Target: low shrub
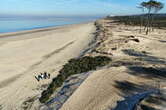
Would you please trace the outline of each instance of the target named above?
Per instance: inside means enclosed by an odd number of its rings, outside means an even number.
[[[80,58],[76,59],[72,59],[68,61],[68,63],[63,66],[63,68],[58,72],[60,73],[57,77],[53,78],[52,82],[51,83],[48,87],[47,90],[43,91],[40,98],[39,99],[41,103],[46,103],[49,99],[50,97],[57,88],[62,86],[63,82],[69,77],[72,75],[77,74],[84,73],[82,72],[87,72],[91,70],[96,70],[98,66],[99,67],[100,67],[104,66],[110,62],[112,60],[109,57],[103,56],[89,57],[91,56],[87,56]]]

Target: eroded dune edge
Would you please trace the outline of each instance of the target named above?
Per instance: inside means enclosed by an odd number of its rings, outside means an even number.
[[[166,31],[161,29],[155,29],[155,31],[150,33],[148,36],[143,33],[139,33],[139,26],[127,26],[114,21],[110,19],[103,19],[105,20],[100,20],[96,22],[96,46],[90,52],[85,54],[85,56],[106,56],[112,59],[112,60],[108,65],[103,68],[99,68],[99,69],[91,72],[91,73],[67,100],[60,109],[61,110],[114,110],[114,109],[118,110],[118,102],[137,96],[139,96],[135,94],[142,94],[151,91],[155,90],[160,91],[157,95],[151,95],[147,99],[142,101],[139,104],[138,108],[145,109],[156,109],[165,110],[165,93],[166,65],[165,67],[166,61],[165,50],[166,44],[162,41],[165,41],[165,37]]]
[[[139,32],[139,27],[135,26],[127,26],[127,27],[112,20],[100,20],[95,23],[96,28],[96,32],[94,34],[95,40],[93,43],[94,46],[84,53],[81,57],[82,58],[86,56],[91,57],[99,56],[103,56],[113,59],[103,68],[98,68],[95,70],[89,72],[85,72],[80,74],[72,75],[66,80],[60,88],[59,87],[50,100],[43,107],[42,105],[41,109],[79,110],[103,110],[107,109],[110,110],[119,108],[118,102],[124,100],[128,100],[132,99],[134,103],[133,98],[139,96],[135,94],[141,94],[148,93],[148,91],[160,90],[160,94],[150,96],[150,98],[142,101],[138,107],[144,109],[149,108],[160,109],[164,109],[165,101],[164,103],[165,93],[165,87],[164,89],[165,81],[165,67],[166,61],[164,56],[165,52],[163,49],[166,45],[162,42],[164,38],[165,30],[157,29],[149,35],[141,34]],[[151,102],[150,99],[154,99],[155,101],[160,103]],[[157,45],[158,51],[156,51],[156,46],[151,45]],[[153,38],[153,36],[157,36],[158,39]],[[161,96],[164,99],[160,99]]]

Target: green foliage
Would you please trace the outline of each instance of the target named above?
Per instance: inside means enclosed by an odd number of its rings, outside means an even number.
[[[154,13],[157,12],[163,8],[164,8],[164,4],[155,0],[150,0],[147,2],[142,2],[140,5],[144,8],[148,9],[148,12],[151,13],[151,11],[154,11]]]
[[[110,62],[112,60],[109,57],[103,56],[89,57],[91,56],[87,56],[80,58],[76,59],[72,59],[68,61],[68,63],[63,66],[63,68],[58,72],[60,73],[57,77],[53,78],[52,82],[51,83],[47,89],[48,90],[43,91],[39,100],[40,100],[41,103],[46,103],[48,101],[50,97],[58,87],[61,87],[63,83],[66,79],[72,75],[77,74],[84,73],[82,72],[87,72],[91,70],[96,70],[98,66],[99,67],[100,67],[104,66]]]
[[[146,26],[147,25],[146,20],[147,22],[147,15],[146,14],[142,15],[137,15],[133,16],[135,15],[131,16],[121,16],[109,17],[105,19],[112,19],[120,23],[122,23],[126,25],[140,26],[140,24],[141,24],[143,25],[141,26]],[[153,25],[151,26],[158,28],[165,28],[166,26],[166,15],[155,14],[152,16],[155,16],[155,20],[153,21]],[[142,22],[142,23],[141,22],[140,18],[141,19],[143,19]]]

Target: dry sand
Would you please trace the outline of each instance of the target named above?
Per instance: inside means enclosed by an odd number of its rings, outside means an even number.
[[[30,31],[17,32],[13,33],[1,34],[0,37],[0,76],[1,74],[0,83],[0,104],[2,109],[7,110],[22,110],[23,102],[30,98],[34,97],[38,97],[42,91],[41,86],[47,84],[52,80],[45,80],[38,83],[34,77],[34,76],[39,74],[45,71],[51,73],[51,78],[55,77],[58,73],[59,69],[70,59],[79,56],[83,51],[83,50],[87,48],[89,43],[93,40],[93,33],[95,29],[93,23],[85,23],[87,24],[82,24],[70,25],[56,28],[38,29]]]
[[[105,110],[114,108],[117,104],[117,101],[123,100],[126,96],[145,91],[158,86],[158,81],[160,81],[164,84],[161,88],[165,88],[165,82],[166,78],[165,74],[154,74],[153,71],[149,72],[148,68],[156,68],[161,71],[166,68],[166,30],[162,30],[156,29],[155,32],[150,33],[148,36],[143,33],[139,34],[139,27],[127,26],[121,25],[108,20],[100,20],[99,22],[104,28],[99,35],[97,41],[99,44],[92,53],[86,54],[91,56],[102,55],[110,56],[113,60],[112,63],[104,68],[94,71],[80,86],[62,106],[61,110]],[[0,72],[1,76],[0,83],[0,103],[4,109],[11,110],[21,109],[22,103],[31,97],[38,97],[42,91],[41,86],[50,82],[50,79],[39,83],[33,78],[35,74],[45,71],[50,72],[52,77],[56,76],[58,74],[58,70],[65,64],[68,59],[79,56],[82,51],[86,48],[93,38],[91,35],[95,28],[91,22],[87,24],[76,25],[53,29],[41,30],[27,32],[23,32],[19,34],[15,33],[10,35],[1,35],[0,42],[0,57],[1,61],[0,66]],[[152,103],[145,103],[145,105],[143,106],[156,108],[164,110],[165,101],[159,104],[155,103],[157,100]],[[134,39],[138,39],[140,42],[133,41],[131,36],[134,36]]]
[[[166,86],[166,77],[165,73],[161,72],[156,73],[152,70],[147,70],[150,68],[157,68],[162,71],[162,70],[166,69],[166,30],[161,30],[157,29],[153,32],[146,36],[144,33],[139,34],[139,27],[127,26],[121,25],[108,20],[99,20],[100,24],[105,28],[104,33],[100,33],[99,39],[101,40],[100,45],[95,49],[94,53],[89,54],[92,55],[104,55],[111,56],[113,60],[112,64],[107,67],[103,69],[98,70],[92,73],[81,85],[65,103],[60,110],[103,110],[112,109],[116,106],[117,102],[124,99],[124,97],[129,96],[133,94],[143,92],[150,89],[158,87],[158,81],[161,81],[163,86],[159,89],[164,89]],[[156,103],[160,100],[155,99],[148,104],[143,107],[148,107],[157,108],[163,110],[165,110],[166,106],[166,102],[164,102],[164,95],[162,103]],[[129,39],[132,39],[128,36],[134,36],[134,38],[139,39],[140,42],[136,42]]]

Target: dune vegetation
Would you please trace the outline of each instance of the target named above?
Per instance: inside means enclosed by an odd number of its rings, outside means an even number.
[[[59,75],[57,77],[53,78],[52,82],[50,84],[47,89],[43,91],[40,98],[39,99],[41,103],[46,103],[54,92],[55,92],[56,89],[62,86],[63,82],[72,75],[77,74],[84,73],[82,72],[87,72],[92,70],[96,70],[99,67],[105,66],[107,64],[112,60],[109,57],[103,56],[89,57],[91,56],[86,56],[81,58],[76,59],[72,59],[68,61],[68,63],[63,66],[63,68],[59,71]]]

